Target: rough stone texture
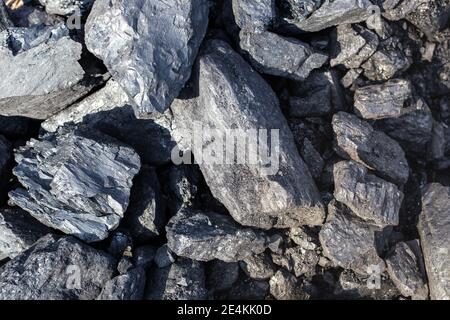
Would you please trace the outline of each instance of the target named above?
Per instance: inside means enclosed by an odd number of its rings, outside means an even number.
[[[430,298],[434,300],[446,300],[450,299],[450,240],[449,236],[450,230],[450,188],[435,183],[427,186],[422,197],[422,211],[419,218],[418,227],[425,263],[430,293]]]
[[[206,272],[206,282],[208,288],[214,291],[219,291],[228,290],[234,287],[234,284],[238,281],[239,275],[239,264],[236,262],[227,263],[220,260],[213,260],[209,265]]]
[[[13,258],[32,246],[35,242],[48,233],[50,233],[50,230],[31,217],[28,213],[16,208],[0,208],[0,260],[7,258]]]
[[[10,174],[10,169],[12,157],[12,145],[7,139],[0,135],[0,202],[3,201],[3,196],[5,192],[6,195],[7,190],[8,182]]]
[[[168,246],[173,252],[179,256],[185,257],[200,261],[210,261],[214,259],[218,259],[227,262],[234,262],[246,259],[253,254],[258,254],[264,251],[269,244],[269,238],[263,233],[259,231],[241,227],[233,221],[231,217],[214,213],[205,212],[182,209],[169,222],[166,227]]]
[[[317,69],[324,65],[328,58],[326,54],[317,52],[307,44],[296,39],[283,37],[271,32],[267,31],[259,33],[250,33],[243,30],[240,34],[240,47],[248,56],[250,62],[255,69],[262,73],[299,80],[305,80],[309,75],[312,70]]]
[[[196,201],[196,198],[198,194],[201,176],[201,173],[197,166],[182,164],[184,165],[172,166],[167,174],[167,178],[162,180],[166,182],[165,189],[166,193],[171,195],[168,205],[171,211],[174,214],[184,207],[192,207]]]
[[[158,267],[159,268],[164,268],[168,266],[169,266],[176,261],[176,257],[170,249],[167,244],[165,244],[159,248],[156,252],[155,259],[155,263]]]
[[[78,61],[81,57],[82,45],[70,39],[69,31],[65,25],[61,24],[52,27],[38,26],[30,28],[11,28],[0,33],[0,54],[2,78],[0,80],[0,114],[7,116],[24,116],[39,119],[45,119],[70,105],[77,100],[88,94],[95,84],[82,81],[85,76],[85,72]]]
[[[157,175],[155,169],[150,167],[143,167],[134,182],[131,191],[130,204],[125,214],[125,218],[124,222],[130,232],[132,232],[134,238],[141,242],[146,242],[160,235],[164,227],[165,219],[165,208]]]
[[[39,0],[40,4],[45,7],[46,12],[50,14],[68,16],[78,12],[83,13],[91,8],[95,0]]]
[[[278,300],[309,300],[311,293],[307,285],[305,285],[297,278],[284,269],[280,269],[270,280],[270,292],[273,297]]]
[[[103,61],[114,77],[134,101],[138,108],[138,116],[144,116],[149,113],[165,111],[177,96],[190,76],[192,65],[208,25],[208,2],[204,0],[194,1],[185,0],[168,2],[160,0],[96,0],[86,24],[86,44],[89,50]]]
[[[319,237],[323,250],[323,254],[328,258],[336,265],[347,269],[351,269],[362,275],[370,274],[369,269],[373,266],[378,266],[382,272],[385,266],[383,260],[378,256],[375,244],[375,231],[379,231],[378,228],[365,222],[353,214],[349,209],[342,205],[332,201],[328,207],[328,213],[327,221],[319,233]]]
[[[271,278],[275,274],[276,270],[271,258],[268,253],[262,253],[257,255],[252,255],[248,257],[243,261],[242,260],[239,264],[244,272],[251,278],[257,280],[266,280]]]
[[[342,65],[349,69],[354,69],[358,68],[372,56],[377,50],[379,43],[378,36],[373,32],[359,25],[344,24],[337,27],[337,33],[334,48],[334,56],[329,63],[333,67],[338,65]]]
[[[259,281],[248,278],[242,278],[232,286],[233,287],[224,298],[230,300],[262,300],[267,298],[269,291],[269,285],[268,281]]]
[[[353,160],[364,165],[368,168],[375,171],[383,178],[402,185],[407,182],[409,175],[409,166],[403,150],[396,141],[388,137],[385,133],[375,130],[366,122],[353,115],[344,112],[340,112],[334,115],[332,123],[336,141],[335,150],[342,157]]]
[[[319,257],[317,253],[311,250],[307,250],[303,248],[298,246],[298,247],[289,248],[282,254],[272,254],[272,258],[274,263],[284,268],[292,273],[297,277],[306,274],[307,276],[311,276],[315,274],[315,268],[319,261]]]
[[[276,19],[276,5],[275,0],[262,0],[258,1],[250,0],[232,0],[232,7],[236,24],[241,28],[255,33],[265,31]]]
[[[48,235],[38,241],[35,245],[0,268],[0,299],[19,300],[91,300],[97,297],[105,284],[113,275],[116,263],[110,255],[87,246],[75,238],[69,236],[60,238],[52,235]]]
[[[385,259],[387,267],[387,271],[390,277],[403,296],[419,300],[426,300],[428,296],[428,288],[421,275],[417,259],[413,252],[406,243],[400,242],[395,245],[392,253]]]
[[[68,123],[72,123],[77,124],[82,123],[98,129],[122,141],[131,146],[138,152],[141,157],[143,162],[152,165],[161,165],[170,161],[171,152],[174,146],[170,133],[167,129],[166,119],[160,118],[159,121],[155,119],[137,119],[130,99],[126,93],[115,80],[109,80],[103,88],[77,103],[65,109],[51,117],[42,123],[42,128],[49,132],[55,132],[58,128]]]
[[[97,299],[98,300],[140,300],[144,297],[145,283],[146,277],[144,269],[140,268],[135,268],[122,275],[116,277],[106,283]]]
[[[293,17],[285,17],[283,21],[293,24],[299,30],[305,32],[315,32],[335,26],[343,24],[351,24],[361,22],[370,17],[372,13],[370,9],[372,3],[368,0],[355,1],[353,0],[341,0],[337,1],[326,1],[317,9],[311,12],[305,17],[304,11],[300,9],[300,14],[296,14],[299,10],[291,7],[290,13]],[[290,3],[298,1],[289,0]]]
[[[395,226],[399,224],[399,212],[404,196],[402,192],[393,184],[385,181],[369,173],[367,169],[363,166],[351,161],[343,161],[334,165],[334,176],[335,188],[334,195],[336,199],[351,209],[356,215],[365,220],[382,227],[391,225]]]
[[[359,88],[355,91],[354,104],[356,113],[365,119],[377,120],[387,118],[396,118],[401,116],[404,111],[404,107],[407,107],[406,102],[412,98],[412,86],[410,81],[401,79],[394,79],[380,85],[373,85]]]
[[[314,179],[318,179],[321,177],[324,166],[324,161],[321,156],[319,152],[315,149],[311,142],[308,138],[305,138],[302,146],[300,149],[300,154],[308,166],[309,170],[311,173]]]
[[[63,127],[55,134],[46,134],[39,140],[31,140],[17,151],[16,156],[17,165],[13,172],[25,189],[20,188],[10,192],[10,201],[21,207],[45,225],[55,228],[89,242],[103,240],[108,236],[108,232],[117,227],[128,205],[132,180],[139,170],[140,166],[139,156],[132,149],[105,135],[95,130],[83,128]]]
[[[147,284],[147,290],[145,295],[146,299],[153,300],[204,300],[207,296],[207,291],[205,287],[205,277],[204,266],[199,262],[188,259],[179,258],[176,262],[165,268],[154,268],[150,273],[150,278]]]
[[[152,245],[146,245],[138,247],[133,251],[133,262],[136,267],[140,267],[146,270],[153,264],[155,258],[156,252],[156,248]]]
[[[1,32],[9,27],[10,27],[13,25],[8,14],[7,9],[6,11],[6,6],[3,1],[1,2],[0,3],[0,32]]]
[[[262,161],[271,164],[272,168],[251,164],[245,164],[218,158],[218,162],[198,160],[205,154],[210,157],[212,147],[204,149],[208,142],[204,140],[201,149],[195,146],[193,152],[212,194],[225,205],[235,220],[246,226],[254,226],[267,229],[273,227],[291,227],[304,224],[313,225],[320,225],[324,218],[324,209],[314,182],[305,164],[298,154],[292,134],[280,110],[277,98],[267,83],[246,64],[244,60],[231,49],[229,45],[221,41],[215,40],[207,43],[197,65],[199,79],[197,91],[200,95],[189,100],[176,100],[171,108],[175,116],[175,134],[177,141],[190,145],[192,140],[195,121],[207,129],[215,128],[223,136],[228,129],[238,129],[247,133],[249,129],[257,130],[266,129],[269,136],[275,128],[279,130],[279,157],[276,156],[275,148],[270,148],[274,161]],[[216,148],[226,153],[222,144],[216,144]],[[218,91],[209,84],[214,83],[223,90]],[[251,152],[252,158],[257,155]],[[279,159],[279,167],[275,163]]]

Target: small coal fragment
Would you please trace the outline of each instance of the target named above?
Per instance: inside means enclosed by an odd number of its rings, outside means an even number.
[[[133,257],[133,263],[136,267],[140,267],[146,270],[153,264],[156,254],[156,248],[152,245],[145,245],[143,246],[137,247],[133,252],[132,259]]]
[[[145,117],[148,113],[159,112],[164,112],[178,95],[190,76],[192,65],[208,25],[208,2],[204,0],[167,2],[160,0],[118,0],[114,1],[104,0],[96,0],[86,23],[86,47],[95,55],[103,61],[115,79],[124,89],[137,105],[138,117]]]
[[[0,208],[0,260],[7,258],[13,258],[29,248],[38,240],[50,232],[50,229],[41,224],[27,213],[17,208]]]
[[[32,247],[4,265],[0,270],[0,299],[4,300],[93,300],[99,295],[103,287],[112,277],[115,269],[116,261],[110,255],[92,248],[73,237],[58,237],[49,235],[42,238]]]
[[[24,209],[41,222],[46,225],[77,237],[88,242],[103,240],[108,236],[108,232],[117,227],[128,206],[132,180],[139,170],[140,166],[139,156],[132,149],[112,138],[102,133],[91,129],[83,128],[63,127],[56,133],[45,134],[40,140],[33,139],[17,151],[16,158],[17,165],[12,172],[17,177],[24,187],[10,192],[10,201]]]
[[[446,300],[450,299],[450,240],[449,236],[450,218],[450,188],[436,183],[426,186],[422,199],[422,210],[417,227],[419,232],[425,263],[431,299],[436,300]]]
[[[250,256],[239,262],[239,264],[243,271],[251,278],[257,280],[266,280],[271,278],[275,274],[276,270],[271,258],[268,253],[263,253],[259,254],[254,254]]]
[[[397,184],[402,185],[407,182],[409,175],[409,166],[405,156],[404,152],[398,143],[382,132],[374,130],[369,124],[353,115],[344,112],[340,112],[334,115],[332,123],[336,141],[335,150],[342,157],[353,160],[364,165],[368,168],[377,172],[381,177]]]
[[[154,261],[155,259],[155,264],[160,268],[164,268],[169,266],[176,261],[176,257],[172,251],[170,249],[167,244],[164,244],[157,250],[155,256]]]
[[[97,299],[98,300],[140,300],[144,297],[145,283],[146,278],[145,271],[141,268],[132,269],[125,274],[120,275],[110,280],[106,283]]]
[[[297,246],[297,247],[288,248],[283,254],[272,254],[272,258],[274,263],[284,268],[292,273],[297,277],[304,275],[311,276],[315,274],[315,268],[319,261],[319,256],[315,251],[311,250],[307,250],[301,247]]]
[[[89,10],[92,6],[95,0],[75,0],[77,1],[71,0],[38,0],[41,5],[44,6],[47,13],[54,15],[68,16],[79,13],[83,13]]]
[[[311,288],[306,284],[302,283],[302,281],[284,269],[280,269],[270,280],[270,292],[273,297],[277,300],[309,300],[311,297]]]
[[[262,253],[268,247],[270,240],[263,232],[242,227],[235,223],[231,217],[215,213],[195,211],[185,209],[181,209],[169,222],[166,227],[169,248],[179,256],[185,257],[200,261],[210,261],[214,259],[218,259],[227,262],[234,262],[246,259],[252,255]]]
[[[0,135],[0,202],[3,201],[3,195],[7,193],[7,190],[10,173],[10,169],[12,160],[12,145],[7,139]]]
[[[257,1],[251,0],[232,0],[232,7],[235,19],[236,24],[242,29],[250,31],[254,33],[261,32],[267,29],[271,24],[275,22],[276,18],[276,5],[275,0],[261,0]]]

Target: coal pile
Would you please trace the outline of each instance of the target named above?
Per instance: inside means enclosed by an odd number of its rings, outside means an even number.
[[[161,300],[274,300],[353,299],[398,300],[450,300],[450,0],[78,0],[0,1],[0,234],[0,299],[11,300]]]

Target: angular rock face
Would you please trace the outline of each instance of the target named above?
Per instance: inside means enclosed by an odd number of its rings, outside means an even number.
[[[252,255],[246,258],[243,262],[242,260],[239,264],[244,272],[251,278],[257,280],[264,280],[269,279],[275,274],[276,270],[274,265],[269,254],[267,253],[262,253],[257,255]]]
[[[4,2],[1,2],[0,5],[0,32],[1,32],[9,27],[10,27],[13,25],[10,19],[7,11]]]
[[[419,300],[426,300],[428,296],[428,288],[421,275],[417,259],[413,252],[406,243],[402,242],[396,245],[392,253],[386,258],[387,271],[391,279],[402,294],[404,296]]]
[[[170,220],[166,228],[169,248],[179,256],[185,257],[200,261],[210,261],[214,259],[218,259],[227,262],[234,262],[242,260],[252,255],[261,253],[266,249],[269,244],[269,239],[265,234],[259,231],[241,227],[234,222],[231,217],[213,213],[206,213],[186,210],[182,209],[177,215]]]
[[[10,201],[21,207],[45,225],[55,228],[89,242],[103,240],[108,236],[108,232],[117,227],[128,205],[132,180],[139,170],[140,166],[139,156],[132,149],[97,131],[90,129],[63,127],[55,134],[45,134],[41,140],[32,140],[25,146],[20,148],[16,155],[16,160],[18,164],[13,171],[25,189],[20,188],[10,192]]]
[[[106,283],[97,299],[98,300],[139,300],[143,298],[144,294],[146,277],[145,272],[142,268],[135,268],[124,274],[116,277]]]
[[[336,199],[346,205],[357,215],[361,218],[382,227],[392,225],[394,226],[399,224],[399,212],[404,196],[402,192],[393,184],[385,181],[369,173],[367,169],[361,165],[351,161],[338,162],[334,167],[334,174],[335,188],[334,195]]]
[[[450,240],[449,236],[450,218],[450,188],[435,183],[427,186],[422,197],[422,211],[419,218],[418,227],[425,263],[428,280],[431,300],[446,300],[450,299]]]
[[[205,287],[205,276],[204,267],[201,262],[180,258],[176,262],[165,268],[156,268],[152,270],[150,279],[147,283],[147,290],[145,296],[146,299],[151,300],[204,300],[207,296],[207,291]]]
[[[45,7],[46,11],[50,14],[58,15],[69,16],[77,12],[77,11],[82,12],[89,10],[92,6],[95,0],[39,0],[40,4]]]
[[[1,72],[4,76],[0,80],[0,115],[13,116],[24,116],[37,119],[45,119],[63,109],[84,96],[94,87],[94,83],[87,83],[81,82],[85,76],[85,72],[77,60],[81,60],[82,45],[70,39],[68,28],[61,24],[56,26],[48,27],[37,26],[30,28],[11,28],[7,31],[0,32],[0,38],[3,44],[0,48]]]
[[[236,24],[241,28],[253,32],[260,32],[266,30],[276,19],[276,5],[275,0],[262,0],[258,1],[248,0],[232,0],[232,7],[235,19]]]
[[[0,260],[7,258],[13,258],[32,246],[35,242],[48,233],[50,233],[50,229],[41,224],[27,213],[17,208],[0,208]]]
[[[222,143],[218,142],[213,147],[209,146],[208,137],[201,138],[201,146],[193,148],[193,152],[212,194],[226,206],[235,220],[244,225],[263,228],[280,227],[291,227],[303,224],[320,225],[324,218],[324,210],[314,182],[305,164],[299,156],[289,127],[279,109],[278,101],[271,88],[225,42],[215,40],[208,43],[198,61],[198,91],[201,96],[188,100],[176,100],[171,107],[175,117],[175,137],[185,145],[192,146],[192,138],[199,134],[202,136],[204,131],[198,129],[195,124],[200,125],[206,131],[213,129],[222,137]],[[238,134],[238,142],[241,146],[237,159],[232,154],[230,158],[224,156],[226,152],[224,137],[227,133]],[[259,157],[259,161],[242,161],[243,142],[255,151],[257,147],[270,150],[271,160],[258,152],[248,152],[250,158]],[[258,147],[252,137],[257,130],[262,141]],[[215,148],[223,156],[216,156],[211,162],[211,148]],[[228,135],[228,143],[236,143],[235,138]],[[218,91],[209,84],[214,83],[223,90]],[[271,135],[270,144],[266,142]]]
[[[293,247],[288,249],[282,254],[272,254],[272,258],[275,263],[283,267],[292,273],[297,277],[299,277],[305,274],[308,275],[314,275],[315,268],[319,261],[319,257],[317,253],[311,250],[307,250],[301,247]]]
[[[333,116],[333,129],[336,136],[336,145],[335,149],[338,154],[345,158],[349,158],[364,165],[368,168],[376,171],[384,178],[388,180],[402,185],[407,182],[409,175],[409,166],[405,156],[404,152],[397,142],[393,140],[383,133],[375,130],[366,122],[359,119],[355,116],[344,112],[339,112]]]
[[[357,113],[365,119],[370,119],[377,120],[387,118],[395,118],[400,117],[403,113],[406,102],[410,99],[412,99],[412,86],[410,81],[401,79],[394,79],[396,80],[391,80],[381,85],[373,85],[360,88],[355,91],[355,108]]]
[[[243,30],[240,34],[240,46],[243,51],[248,54],[250,62],[255,69],[263,73],[277,76],[281,76],[297,80],[305,80],[309,75],[312,70],[319,68],[328,60],[328,56],[322,53],[316,52],[307,44],[293,38],[287,38],[268,31],[257,33],[250,33]]]
[[[302,284],[301,280],[300,280],[285,270],[281,268],[270,280],[270,291],[271,295],[275,297],[275,299],[280,300],[310,300],[310,293],[307,287]]]
[[[364,275],[370,274],[372,269],[378,269],[381,273],[385,267],[383,260],[378,256],[375,244],[375,231],[379,231],[378,228],[365,222],[356,216],[347,208],[337,203],[332,202],[328,207],[329,214],[326,223],[321,230],[319,234],[320,242],[322,246],[324,255],[332,261],[336,265],[344,268],[353,270],[359,274]]]
[[[3,194],[7,192],[7,186],[10,174],[10,169],[12,157],[12,147],[10,143],[7,139],[0,135],[0,201],[3,201]]]
[[[113,275],[116,263],[111,256],[88,246],[73,237],[59,237],[48,235],[41,239],[32,247],[3,266],[0,270],[0,299],[19,300],[91,300],[97,297],[105,284]]]
[[[368,0],[362,0],[358,1],[350,0],[341,0],[337,1],[319,1],[324,3],[316,3],[312,4],[318,9],[307,12],[304,10],[299,10],[293,6],[288,6],[291,17],[285,17],[283,21],[293,24],[299,31],[306,32],[315,32],[335,26],[343,24],[351,24],[361,22],[371,17],[372,13],[371,8],[374,5]],[[319,2],[317,1],[299,1],[302,2]],[[289,0],[287,2],[296,2],[298,1]],[[296,14],[297,11],[301,14]]]
[[[93,7],[86,24],[86,44],[89,50],[103,61],[118,83],[122,86],[138,107],[138,113],[141,117],[153,112],[164,112],[178,95],[185,83],[189,79],[192,65],[202,40],[205,34],[208,22],[208,2],[204,0],[195,1],[185,0],[173,2],[167,2],[160,0],[97,0]]]

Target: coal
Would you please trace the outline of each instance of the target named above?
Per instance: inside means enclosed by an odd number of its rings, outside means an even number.
[[[53,134],[46,134],[39,140],[32,140],[25,146],[20,148],[16,154],[17,165],[13,172],[25,188],[19,188],[10,192],[10,201],[26,210],[34,217],[47,226],[57,229],[86,241],[91,242],[105,239],[110,231],[117,227],[128,206],[132,181],[140,168],[140,159],[134,150],[114,139],[100,132],[81,128],[64,127]]]
[[[96,299],[99,300],[141,300],[144,295],[146,275],[144,270],[141,268],[136,268],[127,272],[126,274],[120,275],[108,281],[104,286],[100,294]]]
[[[276,21],[276,0],[262,0],[257,2],[250,0],[232,0],[232,8],[235,19],[236,24],[242,29],[256,33],[266,30],[269,27]]]
[[[254,254],[246,258],[239,263],[243,271],[251,278],[257,280],[265,280],[269,279],[274,275],[276,271],[275,266],[270,256],[267,252],[259,254]]]
[[[270,292],[273,297],[277,300],[309,300],[311,296],[311,290],[307,285],[303,284],[301,280],[297,278],[284,269],[280,269],[270,280]]]
[[[79,1],[67,0],[39,0],[40,4],[45,7],[46,12],[53,15],[70,16],[77,13],[83,13],[89,10],[92,6],[95,0],[83,0]]]
[[[13,156],[12,155],[12,145],[7,139],[0,135],[0,201],[2,201],[3,195],[7,192],[8,182],[10,174],[10,169]]]

